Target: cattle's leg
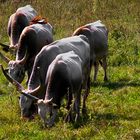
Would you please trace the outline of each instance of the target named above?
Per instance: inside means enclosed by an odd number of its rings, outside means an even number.
[[[78,119],[79,119],[80,115],[80,105],[81,93],[81,89],[80,91],[74,94],[74,111],[76,112],[75,121],[76,123]]]
[[[104,70],[104,81],[108,81],[107,74],[107,64],[106,57],[104,57],[102,62],[102,66]]]
[[[94,64],[94,81],[96,81],[97,77],[98,70],[99,66],[99,62],[97,61],[95,61]]]
[[[68,113],[65,119],[65,122],[70,122],[72,119],[72,115],[71,117],[72,113],[71,115],[72,111],[71,110],[72,98],[72,94],[71,89],[68,89],[67,101],[67,105],[66,108],[68,111]]]
[[[72,94],[70,90],[71,89],[68,89],[67,98],[67,106],[66,107],[68,111],[70,108],[71,103],[72,105]]]
[[[86,112],[86,100],[89,94],[90,90],[90,76],[88,79],[87,86],[85,92],[83,96],[83,100],[82,113],[85,114]]]
[[[54,123],[56,117],[58,113],[58,109],[54,109],[53,107],[52,112],[52,116],[47,123],[48,126],[51,127],[55,124]]]

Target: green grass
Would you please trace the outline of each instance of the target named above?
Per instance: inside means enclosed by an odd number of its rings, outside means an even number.
[[[16,90],[5,78],[0,71],[0,140],[49,140],[53,139],[62,140],[60,139],[69,140],[134,140],[140,140],[140,72],[140,9],[139,11],[140,4],[139,0],[103,0],[105,1],[97,0],[78,0],[74,1],[64,0],[54,0],[48,1],[42,0],[38,1],[34,1],[32,1],[32,5],[43,17],[47,17],[49,21],[54,27],[55,33],[54,38],[59,39],[65,37],[70,36],[76,28],[87,23],[100,19],[106,25],[109,30],[109,44],[108,67],[108,71],[109,81],[106,83],[103,82],[103,71],[101,67],[99,70],[99,74],[96,82],[91,84],[91,89],[90,94],[87,100],[87,108],[88,106],[87,116],[81,117],[78,123],[64,123],[63,119],[66,115],[66,111],[62,105],[54,127],[50,128],[44,128],[43,124],[38,114],[33,121],[25,121],[20,119],[20,111],[18,101],[18,96],[20,95]],[[0,4],[0,42],[9,42],[6,30],[9,16],[19,7],[29,3],[26,0],[19,3],[13,3],[13,1],[8,1]],[[0,61],[6,68],[7,64],[0,59]],[[14,59],[11,55],[4,53],[10,58]],[[94,77],[92,73],[90,77]]]

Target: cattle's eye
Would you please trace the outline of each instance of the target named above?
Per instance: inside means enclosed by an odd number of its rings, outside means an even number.
[[[9,64],[9,67],[12,67],[12,64]]]

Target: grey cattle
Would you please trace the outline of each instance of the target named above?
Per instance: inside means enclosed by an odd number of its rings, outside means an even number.
[[[82,67],[84,68],[83,73],[86,73],[86,77],[85,79],[89,78],[90,67],[88,62],[90,58],[90,48],[88,40],[85,36],[81,35],[80,36],[76,36],[64,38],[65,39],[58,40],[54,42],[49,45],[43,47],[42,49],[38,54],[35,59],[32,72],[28,83],[28,88],[24,93],[30,94],[42,99],[44,99],[47,85],[45,83],[45,79],[48,69],[49,66],[56,57],[59,54],[64,53],[69,51],[73,51],[79,56],[83,63],[82,62],[83,66]],[[33,100],[26,97],[27,96],[21,95],[20,102],[21,111],[21,115],[25,117],[29,117],[32,115],[30,111],[31,106],[33,102]],[[85,101],[89,91],[89,83],[85,89],[87,89],[86,90],[83,103],[83,108],[86,108],[85,103]],[[32,90],[35,90],[35,92],[32,92]]]
[[[104,81],[106,81],[108,80],[106,71],[107,69],[107,64],[106,59],[108,52],[108,31],[106,27],[102,24],[100,20],[92,23],[90,23],[80,27],[74,31],[73,35],[81,35],[81,34],[86,36],[89,40],[90,44],[90,52],[91,64],[91,68],[93,64],[94,66],[94,70],[95,68],[94,75],[94,81],[96,81],[97,74],[98,70],[99,63],[101,64],[104,70]]]
[[[29,23],[36,15],[37,17],[37,13],[35,9],[30,5],[26,5],[26,6],[18,8],[16,12],[10,16],[7,29],[10,41],[10,47],[12,47],[17,48],[17,44],[20,37],[20,35],[24,28],[29,25]]]
[[[47,23],[42,19],[38,21],[33,20],[32,22],[34,21],[34,24],[30,25],[26,27],[25,27],[21,34],[18,42],[18,46],[16,54],[16,58],[13,62],[13,60],[10,61],[8,65],[9,65],[9,73],[11,77],[21,83],[23,80],[25,73],[26,70],[29,78],[31,73],[35,57],[37,54],[42,48],[44,46],[48,44],[53,42],[52,26],[48,23]]]
[[[75,120],[76,122],[79,117],[80,111],[80,100],[82,84],[84,81],[86,76],[84,75],[83,70],[83,63],[79,56],[72,51],[68,52],[57,55],[55,59],[53,61],[49,66],[46,78],[46,85],[47,85],[45,98],[44,100],[42,99],[38,100],[37,105],[38,103],[38,112],[40,116],[44,122],[45,126],[47,123],[47,125],[52,126],[56,117],[59,107],[60,109],[61,102],[64,96],[68,96],[68,107],[67,105],[68,110],[70,109],[70,105],[72,101],[71,102],[71,97],[74,96],[74,103],[73,108],[74,106],[74,110],[76,113]],[[46,114],[51,114],[52,112],[52,117],[50,117],[49,121],[47,121],[46,116]]]

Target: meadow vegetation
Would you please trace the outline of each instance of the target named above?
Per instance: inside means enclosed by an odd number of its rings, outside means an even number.
[[[66,114],[66,110],[62,107],[59,112],[59,116],[54,127],[50,128],[44,128],[43,124],[38,115],[37,114],[33,121],[24,121],[20,119],[20,111],[18,101],[18,96],[20,95],[16,90],[5,78],[0,70],[0,140],[42,140],[57,139],[74,140],[78,139],[91,140],[140,140],[140,64],[140,4],[139,0],[70,0],[34,0],[15,2],[14,0],[8,1],[0,1],[0,42],[7,43],[9,42],[7,34],[7,25],[9,16],[19,7],[30,3],[43,17],[47,17],[49,22],[53,25],[55,34],[54,36],[55,40],[66,37],[71,36],[74,30],[80,26],[97,20],[101,20],[106,25],[109,30],[109,35],[108,44],[109,48],[108,63],[108,71],[109,81],[105,83],[103,80],[103,71],[100,67],[97,82],[91,83],[91,89],[90,94],[87,100],[87,105],[88,109],[87,116],[81,118],[78,123],[64,123],[63,119]],[[0,57],[0,62],[6,67],[7,65]],[[8,53],[4,54],[13,59],[15,58]],[[0,48],[0,52],[4,52]],[[91,78],[94,76],[91,73]]]

